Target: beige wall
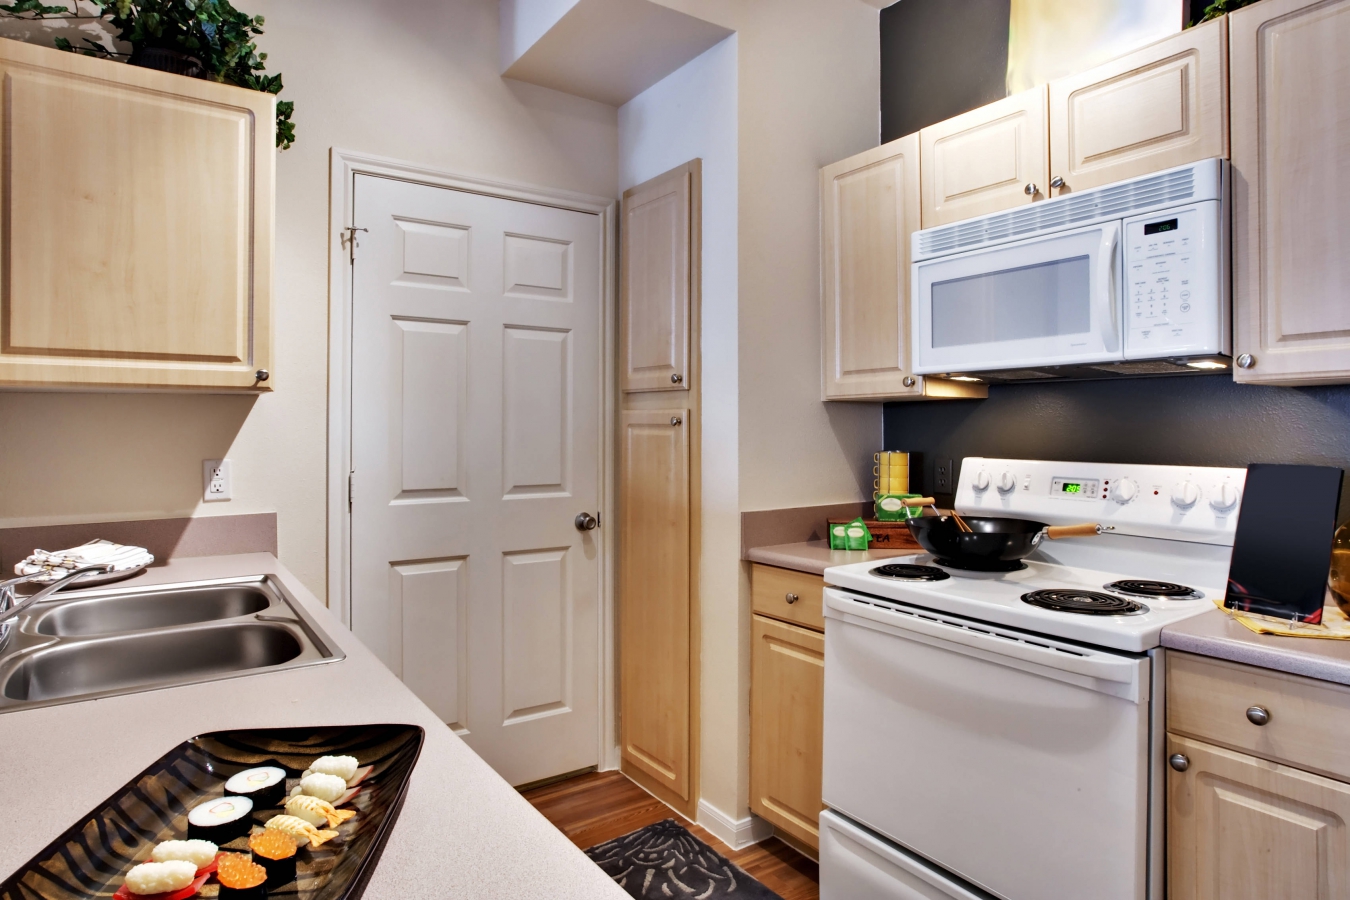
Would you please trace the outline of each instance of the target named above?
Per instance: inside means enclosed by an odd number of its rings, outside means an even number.
[[[498,11],[493,0],[247,0],[245,8],[266,17],[266,33],[260,40],[271,69],[285,73],[285,98],[296,101],[297,144],[278,156],[275,393],[256,399],[216,396],[7,393],[0,401],[0,525],[277,511],[281,559],[318,595],[325,595],[329,148],[335,146],[457,172],[615,197],[617,180],[617,117],[614,108],[498,77]],[[201,505],[201,460],[223,456],[233,460],[234,500]]]

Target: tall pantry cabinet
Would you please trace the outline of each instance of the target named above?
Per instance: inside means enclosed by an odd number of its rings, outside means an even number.
[[[695,724],[698,718],[697,547],[699,496],[699,281],[701,163],[695,160],[624,192],[622,205],[619,331],[619,570],[618,583],[621,767],[625,774],[676,809],[694,819],[698,795],[698,760]]]

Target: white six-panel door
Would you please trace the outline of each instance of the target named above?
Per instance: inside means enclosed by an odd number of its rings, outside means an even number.
[[[577,513],[596,513],[599,504],[601,367],[600,360],[601,220],[595,215],[359,174],[354,184],[354,222],[361,232],[353,270],[351,620],[353,631],[447,723],[511,783],[519,784],[599,764],[599,532],[576,530]]]

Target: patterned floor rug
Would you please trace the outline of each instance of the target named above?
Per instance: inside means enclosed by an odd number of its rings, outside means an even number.
[[[681,900],[711,900],[724,897],[751,900],[781,900],[778,895],[754,879],[670,818],[588,849],[586,853],[632,897],[650,900],[677,898]]]

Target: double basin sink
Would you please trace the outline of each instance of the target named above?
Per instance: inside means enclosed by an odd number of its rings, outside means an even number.
[[[12,622],[0,640],[0,713],[23,709],[325,663],[342,659],[344,655],[273,576],[261,576],[201,582],[60,592]]]

